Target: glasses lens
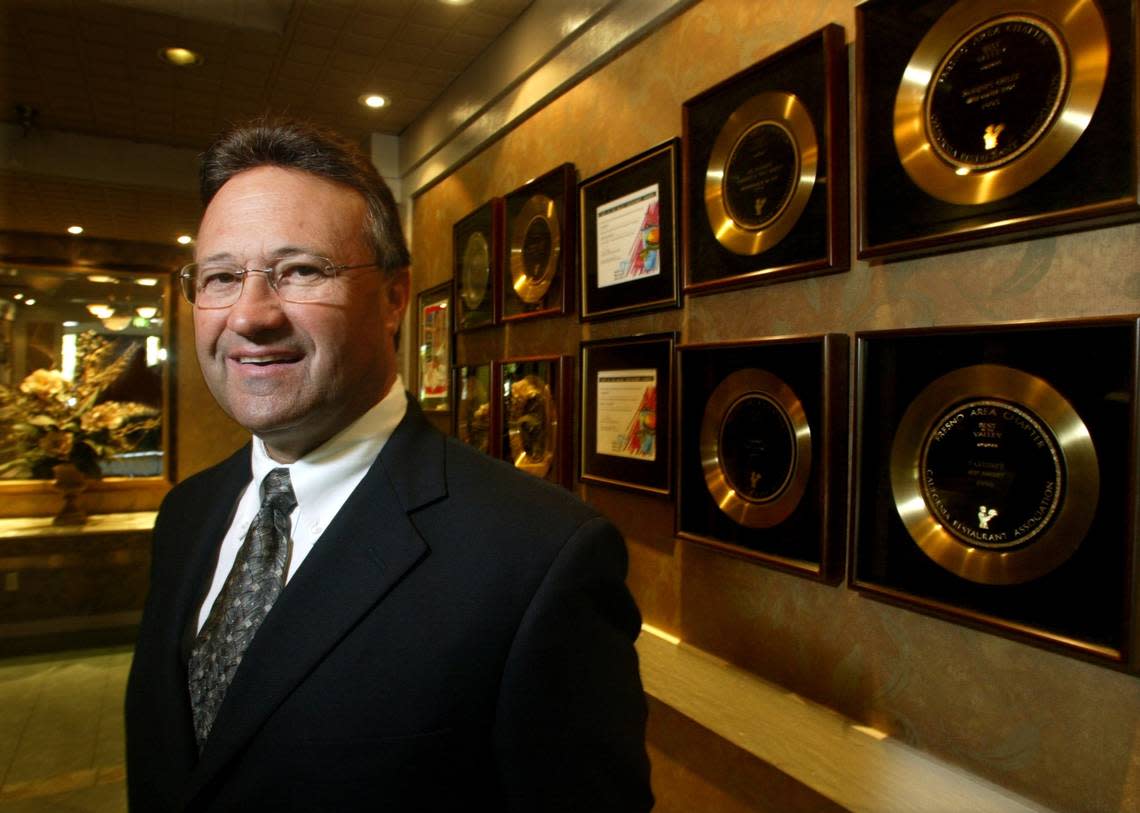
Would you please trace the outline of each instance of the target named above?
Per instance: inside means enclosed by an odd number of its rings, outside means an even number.
[[[284,259],[276,264],[276,282],[275,287],[279,296],[285,301],[298,302],[308,302],[320,299],[326,291],[329,284],[335,277],[335,271],[331,262],[323,258],[305,255]]]
[[[201,308],[215,308],[226,307],[235,303],[241,294],[244,270],[235,264],[211,264],[194,266],[188,280],[192,295],[191,302]]]

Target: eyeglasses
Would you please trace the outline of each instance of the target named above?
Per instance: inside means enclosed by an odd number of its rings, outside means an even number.
[[[178,275],[182,293],[190,304],[203,309],[219,309],[233,306],[241,296],[246,277],[252,273],[264,274],[268,283],[282,301],[294,303],[307,303],[319,301],[328,296],[334,288],[333,283],[339,271],[379,266],[375,263],[355,265],[339,265],[326,258],[313,255],[301,254],[281,259],[266,269],[248,269],[236,263],[226,262],[191,263],[183,267]]]

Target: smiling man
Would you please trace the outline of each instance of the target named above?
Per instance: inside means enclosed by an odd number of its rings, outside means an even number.
[[[395,810],[642,811],[652,806],[644,741],[645,709],[633,646],[640,618],[624,584],[626,550],[614,527],[572,496],[435,432],[405,392],[397,372],[396,339],[410,293],[409,259],[390,192],[365,157],[335,136],[295,122],[262,121],[227,132],[206,153],[201,174],[205,211],[197,241],[197,260],[180,273],[181,290],[193,307],[196,349],[204,379],[223,410],[253,434],[250,445],[170,491],[156,522],[152,578],[127,692],[128,791],[132,810]]]

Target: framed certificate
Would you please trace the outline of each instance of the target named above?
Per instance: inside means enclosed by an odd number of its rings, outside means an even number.
[[[505,241],[500,290],[502,321],[510,321],[569,313],[573,310],[574,285],[573,274],[576,261],[575,238],[577,234],[576,173],[573,164],[566,163],[512,192],[505,197]]]
[[[451,365],[451,301],[452,285],[449,281],[420,292],[417,298],[418,348],[418,397],[423,410],[444,412],[450,409],[450,394],[449,381]]]
[[[569,449],[571,437],[570,397],[573,387],[573,366],[562,355],[511,359],[497,362],[494,368],[494,380],[497,404],[495,412],[499,417],[499,456],[521,470],[567,487],[571,483],[570,465],[573,459]]]
[[[680,306],[679,265],[679,245],[677,224],[679,187],[679,139],[672,139],[582,182],[579,187],[582,256],[581,283],[581,320],[585,321]]]
[[[453,227],[453,258],[454,294],[456,304],[455,329],[457,333],[495,324],[498,318],[498,288],[501,272],[503,229],[503,199],[495,198],[459,220]]]
[[[858,256],[862,258],[911,256],[1139,219],[1137,179],[1136,7],[1129,0],[871,0],[857,6],[857,110],[859,198]]]
[[[665,496],[672,494],[672,388],[675,332],[584,342],[581,346],[580,477],[582,481],[625,488]]]
[[[495,406],[491,363],[470,365],[455,366],[453,381],[456,403],[453,413],[453,434],[462,441],[490,455],[497,451],[498,427],[494,412]]]
[[[844,28],[833,23],[684,103],[683,190],[685,293],[701,293],[726,287],[776,282],[796,277],[846,270],[849,265],[847,75]]]
[[[856,494],[849,584],[867,595],[1104,663],[1122,665],[1136,662],[1132,565],[1135,556],[1136,402],[1137,351],[1140,323],[1134,316],[1091,320],[857,333]]]
[[[846,520],[847,391],[848,341],[843,334],[771,338],[746,342],[681,346],[678,351],[679,399],[679,474],[677,516],[677,536],[802,576],[833,583],[841,579]]]

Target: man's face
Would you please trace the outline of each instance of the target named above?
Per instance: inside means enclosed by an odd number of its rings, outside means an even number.
[[[194,309],[196,351],[206,383],[223,409],[240,424],[263,439],[271,457],[289,463],[320,445],[380,400],[396,379],[394,338],[408,300],[409,281],[406,270],[393,277],[374,267],[340,271],[322,301],[300,304],[281,301],[261,273],[247,276],[239,302],[222,309]],[[262,269],[291,254],[306,253],[328,258],[336,265],[358,265],[375,260],[363,234],[367,204],[357,191],[304,172],[267,166],[240,172],[223,185],[207,208],[197,238],[196,261],[228,260],[248,268]]]

